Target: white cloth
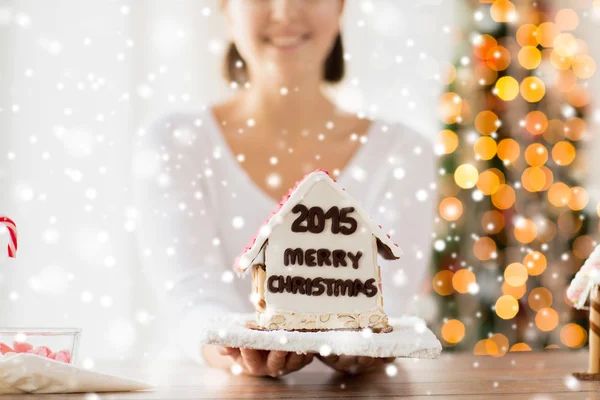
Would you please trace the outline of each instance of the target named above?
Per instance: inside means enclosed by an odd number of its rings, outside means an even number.
[[[203,343],[240,348],[246,348],[304,353],[314,353],[324,355],[329,354],[374,357],[390,357],[423,358],[429,359],[438,358],[442,349],[441,343],[426,326],[423,320],[416,317],[405,316],[397,319],[390,319],[389,323],[393,328],[393,332],[377,334],[367,330],[361,331],[320,331],[316,332],[280,331],[262,331],[245,328],[245,322],[253,319],[253,314],[226,314],[210,320],[201,331],[200,339]]]
[[[45,393],[120,392],[153,389],[153,385],[140,381],[83,369],[72,365],[28,353],[13,354],[13,355],[0,356],[0,394]]]
[[[140,214],[137,236],[143,269],[160,296],[184,324],[174,329],[183,335],[181,340],[194,354],[198,330],[206,316],[225,312],[252,312],[253,308],[249,299],[251,287],[250,279],[236,279],[232,271],[233,262],[276,206],[276,202],[250,179],[229,147],[212,112],[208,109],[195,112],[170,114],[153,122],[136,140],[136,155],[134,159],[134,191],[136,206]],[[388,315],[397,316],[404,314],[414,296],[419,293],[428,265],[436,195],[434,181],[435,162],[431,144],[427,139],[404,126],[375,121],[371,126],[367,142],[361,146],[337,180],[367,211],[400,246],[404,254],[401,259],[393,262],[381,260],[385,308]]]

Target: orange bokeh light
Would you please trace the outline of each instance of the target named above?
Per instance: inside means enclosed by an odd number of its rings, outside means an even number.
[[[505,268],[504,275],[505,282],[511,286],[516,287],[520,286],[525,284],[528,278],[528,273],[526,268],[523,264],[519,263],[511,263]]]
[[[503,282],[502,287],[502,294],[505,295],[509,295],[515,298],[516,299],[521,299],[525,294],[527,290],[527,288],[525,284],[517,286],[512,286],[506,282]]]
[[[530,243],[536,238],[537,234],[537,228],[534,222],[528,219],[524,218],[519,218],[515,224],[514,229],[514,235],[517,240],[522,243]]]
[[[475,242],[473,246],[473,253],[478,259],[482,261],[486,261],[495,258],[496,248],[496,243],[491,238],[487,237],[479,237]]]
[[[561,31],[571,31],[576,29],[579,23],[579,18],[576,12],[572,9],[561,9],[557,14],[555,18],[556,23],[558,27]]]
[[[539,111],[533,111],[528,113],[525,119],[525,124],[526,130],[532,134],[536,135],[541,134],[548,128],[548,120],[546,116],[543,112]]]
[[[454,319],[448,321],[443,325],[441,330],[442,336],[447,343],[454,344],[459,343],[463,339],[465,335],[465,326],[461,321]]]
[[[494,234],[500,232],[504,227],[504,216],[499,211],[495,210],[490,210],[485,212],[482,218],[481,223],[484,230],[489,234]]]
[[[520,26],[517,32],[516,36],[518,44],[523,47],[528,46],[538,46],[537,33],[537,26],[532,24],[525,24]]]
[[[565,184],[561,182],[557,182],[550,187],[548,191],[548,198],[551,204],[557,207],[561,207],[566,205],[570,202],[572,194],[571,193],[571,189]]]
[[[525,158],[527,163],[531,166],[541,166],[545,164],[548,158],[548,152],[545,146],[539,143],[533,143],[526,148],[525,154]]]
[[[456,123],[461,115],[463,99],[457,94],[452,92],[448,92],[443,94],[440,98],[438,106],[438,113],[440,118],[443,122],[447,124],[451,124]]]
[[[566,141],[560,141],[553,146],[552,153],[552,157],[554,161],[557,165],[562,165],[560,166],[569,165],[575,158],[576,154],[576,150],[574,146],[570,142]]]
[[[473,187],[477,184],[479,174],[477,168],[470,164],[461,164],[456,170],[454,174],[455,181],[458,186],[464,189],[469,189]]]
[[[539,287],[532,290],[528,297],[528,303],[531,309],[537,312],[545,308],[550,308],[553,302],[553,297],[551,292],[547,288],[543,287]]]
[[[509,51],[505,47],[501,46],[496,46],[489,49],[486,55],[486,63],[489,68],[495,71],[502,71],[508,68],[511,62],[511,56]]]
[[[510,76],[504,76],[497,80],[495,87],[495,92],[499,98],[505,101],[509,101],[513,100],[518,96],[519,92],[519,85],[518,81],[514,78]]]
[[[515,200],[515,192],[513,188],[508,185],[502,184],[495,193],[492,194],[492,202],[497,209],[504,210],[510,208],[514,204]]]
[[[476,116],[475,121],[475,127],[477,131],[483,135],[489,135],[496,131],[500,125],[500,122],[497,115],[494,112],[487,110],[481,112]]]
[[[545,85],[541,78],[531,76],[524,78],[520,86],[520,91],[523,98],[527,101],[531,103],[536,103],[540,101],[544,96],[546,92]]]
[[[495,0],[490,9],[490,13],[493,20],[497,22],[510,22],[515,20],[516,16],[516,12],[514,4],[508,0]]]
[[[474,53],[479,59],[484,60],[486,59],[490,49],[496,47],[498,44],[495,38],[487,34],[483,34],[476,37],[473,41],[473,49]]]
[[[488,136],[484,136],[477,139],[474,144],[474,152],[477,159],[485,160],[489,160],[493,158],[496,154],[497,148],[496,141]]]
[[[447,197],[440,202],[439,209],[440,214],[445,220],[450,221],[454,221],[458,220],[461,216],[463,212],[463,207],[461,201],[455,197]]]
[[[497,145],[497,152],[498,156],[501,160],[512,164],[517,160],[520,154],[520,148],[519,143],[512,139],[504,139]]]
[[[498,189],[501,183],[500,179],[497,173],[491,170],[487,170],[479,175],[479,178],[477,183],[477,187],[483,194],[488,195],[495,193]]]
[[[565,135],[568,139],[575,141],[581,140],[585,137],[587,128],[586,126],[586,122],[580,118],[572,118],[568,119],[565,123],[564,129]]]
[[[531,70],[537,68],[540,64],[542,60],[542,55],[540,51],[536,47],[532,46],[525,46],[519,51],[518,55],[518,59],[521,66],[526,69]]]
[[[453,293],[452,280],[453,276],[453,272],[448,270],[442,270],[437,273],[434,277],[432,281],[432,286],[435,292],[442,296],[447,296]]]
[[[562,327],[560,334],[560,339],[563,344],[571,348],[581,348],[586,344],[588,336],[587,331],[577,324],[573,323],[569,323]]]
[[[543,331],[551,331],[555,329],[558,324],[559,320],[558,313],[554,309],[547,307],[548,308],[543,308],[537,312],[535,319],[536,326]]]
[[[551,22],[546,22],[539,25],[536,31],[536,35],[535,36],[539,44],[546,48],[553,47],[555,38],[560,34],[560,30],[557,25]]]
[[[456,291],[463,294],[469,293],[469,289],[470,285],[476,283],[476,278],[473,272],[467,269],[461,269],[454,274],[452,281],[453,286]]]
[[[567,205],[573,210],[577,210],[576,211],[584,209],[587,205],[589,201],[589,196],[587,192],[584,188],[578,186],[571,188],[571,198]]]
[[[527,269],[528,274],[532,276],[537,276],[543,273],[546,268],[547,264],[547,260],[544,254],[538,251],[534,251],[525,255],[523,260],[523,264]]]
[[[509,295],[503,295],[498,298],[495,305],[495,310],[497,315],[501,318],[506,320],[511,319],[518,313],[519,309],[519,304],[517,300],[513,296]]]

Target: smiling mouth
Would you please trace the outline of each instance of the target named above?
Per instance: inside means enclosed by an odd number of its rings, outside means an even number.
[[[282,49],[292,49],[298,47],[306,42],[310,39],[310,34],[301,34],[303,35],[270,36],[264,37],[264,42],[274,47]]]

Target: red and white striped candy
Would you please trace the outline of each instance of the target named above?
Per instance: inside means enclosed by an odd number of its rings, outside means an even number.
[[[17,236],[17,231],[15,223],[9,218],[5,216],[0,215],[0,223],[4,224],[7,228],[10,236],[8,246],[8,256],[14,258],[16,257],[16,252],[18,247]]]

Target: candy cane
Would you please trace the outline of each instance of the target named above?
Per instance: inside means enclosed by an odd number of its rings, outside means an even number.
[[[7,227],[10,237],[8,245],[8,256],[14,258],[16,257],[16,253],[18,245],[17,240],[17,231],[15,223],[9,218],[5,216],[0,216],[0,223],[3,223]]]

